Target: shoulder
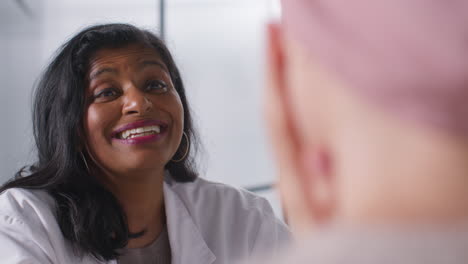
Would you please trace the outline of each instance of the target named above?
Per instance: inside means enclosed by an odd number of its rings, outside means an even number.
[[[231,186],[226,184],[210,181],[202,178],[198,178],[194,182],[184,183],[173,183],[170,188],[178,194],[178,195],[189,208],[193,205],[201,206],[208,209],[219,209],[226,208],[237,213],[242,212],[249,214],[259,214],[274,217],[273,210],[266,199],[244,189]]]
[[[29,190],[17,188],[13,188],[5,191],[0,194],[0,246],[0,254],[2,257],[2,263],[77,263],[78,256],[76,257],[71,246],[62,233],[56,218],[56,210],[55,201],[52,196],[45,191],[41,190]],[[96,263],[86,256],[86,261],[79,263]]]
[[[44,191],[40,190],[29,190],[17,188],[13,188],[4,191],[0,195],[0,215],[6,215],[20,219],[27,219],[31,220],[32,215],[49,215],[53,214],[54,208],[54,202],[51,196]]]
[[[285,224],[279,219],[275,215],[269,203],[266,199],[244,189],[206,180],[202,178],[199,178],[193,182],[187,183],[177,183],[170,185],[170,189],[176,193],[179,198],[184,204],[196,224],[200,229],[208,243],[215,249],[218,245],[213,244],[225,243],[231,245],[231,251],[239,250],[243,252],[240,256],[246,252],[260,252],[266,249],[275,249],[289,238],[289,232]]]
[[[45,191],[28,190],[16,188],[12,188],[5,191],[0,194],[0,244],[2,244],[0,251],[2,256],[10,263],[14,263],[33,260],[42,263],[48,263],[52,262],[56,259],[53,254],[54,250],[51,244],[50,232],[60,233],[60,232],[54,216],[54,211],[53,200]]]

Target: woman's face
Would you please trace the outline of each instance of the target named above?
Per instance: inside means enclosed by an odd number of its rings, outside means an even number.
[[[90,59],[90,68],[87,74],[88,82],[86,89],[87,104],[84,119],[84,126],[87,146],[90,156],[104,172],[116,175],[148,170],[162,171],[173,156],[179,146],[183,131],[183,107],[179,96],[173,85],[171,78],[166,66],[158,54],[154,50],[137,45],[131,45],[121,48],[100,50]]]

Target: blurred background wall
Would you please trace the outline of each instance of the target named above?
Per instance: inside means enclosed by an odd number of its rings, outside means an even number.
[[[275,176],[274,168],[269,153],[261,111],[261,97],[263,84],[264,43],[265,23],[278,13],[278,0],[166,0],[162,10],[160,0],[98,0],[1,0],[0,5],[0,114],[1,133],[0,142],[0,184],[12,177],[17,170],[34,161],[34,145],[31,126],[31,107],[33,87],[40,74],[60,45],[84,27],[98,23],[120,22],[133,24],[159,33],[161,29],[161,10],[163,15],[165,37],[168,46],[175,58],[186,86],[189,101],[195,113],[195,121],[200,133],[204,149],[200,158],[200,170],[202,177],[242,187],[249,187],[272,183]],[[279,204],[274,190],[259,193],[269,199],[278,213]]]

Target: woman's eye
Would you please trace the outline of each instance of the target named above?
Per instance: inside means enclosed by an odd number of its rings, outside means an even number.
[[[163,92],[167,91],[167,84],[163,81],[157,80],[154,80],[147,82],[146,86],[146,90],[149,92],[153,91],[162,93]]]
[[[118,91],[116,89],[112,88],[108,88],[106,89],[101,90],[93,97],[97,98],[108,99],[114,97],[116,97],[118,95]]]

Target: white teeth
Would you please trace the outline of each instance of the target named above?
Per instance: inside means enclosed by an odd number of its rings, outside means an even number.
[[[156,133],[160,133],[160,127],[158,126],[154,126],[154,130]]]
[[[141,136],[145,136],[150,135],[156,133],[156,134],[160,133],[160,126],[154,125],[156,126],[151,126],[141,127],[134,129],[124,130],[126,131],[121,132],[121,138],[124,139],[129,139]]]
[[[122,134],[122,138],[124,138],[124,139],[128,137],[130,135],[130,131],[128,130],[124,131]]]

